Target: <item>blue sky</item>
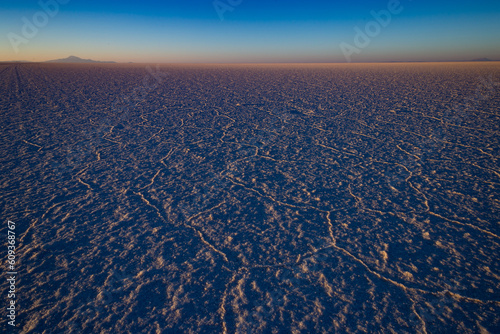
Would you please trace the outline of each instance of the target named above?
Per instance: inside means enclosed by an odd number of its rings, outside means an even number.
[[[59,0],[57,13],[52,16],[46,14],[39,1],[15,0],[3,0],[0,4],[0,60],[20,60],[41,61],[73,55],[100,60],[113,60],[121,62],[322,62],[421,61],[465,60],[484,57],[500,60],[500,1],[458,1],[400,0],[398,13],[392,13],[390,21],[386,26],[377,23],[371,13],[386,10],[390,1],[360,0],[351,2],[278,0],[218,0],[219,5],[228,9],[220,16],[211,0],[177,1],[131,1]],[[366,35],[366,28],[369,23],[379,25],[371,34],[366,45],[356,44],[356,28]],[[24,26],[31,24],[35,27],[36,33]],[[57,0],[42,0],[42,4]]]

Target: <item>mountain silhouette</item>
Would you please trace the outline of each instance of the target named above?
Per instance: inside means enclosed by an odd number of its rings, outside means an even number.
[[[84,59],[74,56],[69,56],[69,57],[61,59],[51,60],[45,62],[52,63],[114,63],[116,62],[110,61],[97,61],[90,59]]]

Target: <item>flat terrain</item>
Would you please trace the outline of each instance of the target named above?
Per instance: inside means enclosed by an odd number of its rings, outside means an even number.
[[[2,263],[7,260],[7,219],[16,222],[17,322],[22,333],[466,333],[500,333],[500,63],[478,63],[323,65],[124,65],[0,64],[0,161]],[[3,264],[0,290],[7,294],[6,268]],[[7,327],[6,311],[2,311],[2,326]]]

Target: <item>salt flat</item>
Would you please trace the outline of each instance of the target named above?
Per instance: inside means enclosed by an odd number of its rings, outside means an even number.
[[[451,63],[252,65],[38,64],[0,64],[1,158],[1,219],[16,222],[18,270],[18,321],[24,333],[469,333],[500,332],[500,265],[498,261],[500,226],[500,64],[495,62]],[[1,281],[2,292],[7,289],[7,281]]]

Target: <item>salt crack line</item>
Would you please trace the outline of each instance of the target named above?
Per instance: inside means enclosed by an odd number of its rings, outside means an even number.
[[[222,256],[225,262],[229,262],[229,261],[226,254],[217,248],[207,241],[205,239],[202,233],[192,225],[185,223],[182,224],[196,232],[200,238],[202,242],[215,252]],[[192,216],[187,219],[188,222],[197,217],[205,213],[207,213],[219,207],[225,203],[225,200],[217,205]]]
[[[170,150],[166,156],[160,159],[160,163],[161,163],[167,168],[169,167],[165,164],[164,160],[170,158],[170,157],[172,154],[177,148],[176,147],[171,149]]]
[[[380,279],[400,288],[405,291],[416,292],[422,294],[431,294],[437,296],[448,295],[454,297],[459,300],[462,300],[479,304],[484,304],[493,303],[498,306],[500,306],[500,301],[492,300],[482,300],[474,298],[463,296],[459,294],[451,292],[447,290],[436,292],[426,290],[418,288],[407,287],[407,286],[403,284],[386,277],[377,272],[373,270],[364,262],[345,249],[334,244],[333,243],[332,247],[351,258],[355,261],[362,265],[368,272]]]
[[[236,276],[239,274],[239,270],[237,273],[233,273],[233,274],[230,280],[226,285],[226,287],[223,294],[220,307],[219,306],[219,311],[222,323],[223,334],[227,334],[228,332],[225,316],[226,316],[226,311],[225,307],[226,301],[228,294],[228,290],[230,286],[236,280]]]
[[[156,206],[152,204],[146,199],[142,193],[138,192],[132,192],[136,195],[139,196],[144,203],[148,206],[153,208],[156,212],[158,217],[165,223],[168,224],[168,222],[163,216],[160,211]]]
[[[428,211],[428,213],[432,215],[440,218],[458,225],[467,226],[474,229],[486,234],[487,234],[495,238],[500,239],[500,237],[497,235],[489,231],[483,229],[479,227],[472,224],[466,223],[464,223],[447,218],[440,215],[431,211]]]
[[[316,141],[315,145],[331,150],[337,152],[341,154],[345,154],[355,156],[361,157],[360,156],[351,152],[341,151],[337,149],[321,144],[317,141]]]
[[[229,262],[229,261],[225,253],[219,250],[210,243],[205,239],[202,233],[193,226],[185,223],[181,223],[186,227],[192,229],[199,237],[202,242],[203,243],[215,252],[222,256],[225,262]],[[153,208],[156,212],[158,216],[161,220],[167,224],[168,224],[168,222],[163,216],[158,208],[154,205],[147,199],[146,199],[142,193],[138,192],[133,193],[140,197],[143,202],[147,205]],[[224,204],[222,203],[217,206]]]
[[[200,239],[204,244],[215,252],[222,256],[223,260],[228,263],[229,261],[225,253],[217,249],[217,248],[207,241],[205,239],[202,233],[194,227],[188,224],[183,224],[187,227],[191,229],[197,233]]]
[[[408,155],[412,156],[418,160],[420,160],[420,156],[419,158],[418,156],[407,151],[403,149],[397,144],[396,143],[396,147],[400,150]]]
[[[22,141],[28,144],[39,148],[38,151],[40,151],[43,147],[33,143],[31,143],[25,140]]]
[[[92,190],[91,186],[83,181],[78,177],[77,180],[78,182],[84,185],[90,190],[92,191]]]
[[[139,189],[141,189],[141,190],[146,188],[152,185],[153,185],[155,178],[157,177],[161,170],[158,170],[154,176],[152,178],[149,184]]]
[[[143,143],[149,142],[150,140],[159,134],[165,129],[162,127],[161,130],[160,130],[154,134],[148,139],[144,142]]]
[[[422,325],[422,333],[427,334],[426,324],[424,319],[420,316],[415,307],[416,303],[412,298],[408,296],[408,297],[412,303],[411,311],[412,309],[412,311],[420,321]]]
[[[213,207],[200,212],[188,218],[187,221],[190,221],[195,218],[205,213],[207,213],[217,208],[226,203],[226,201],[225,200]]]
[[[259,197],[266,198],[280,205],[291,207],[299,209],[309,209],[324,213],[332,212],[333,211],[322,210],[313,206],[307,206],[309,205],[302,206],[294,205],[279,201],[268,195],[260,193],[260,192],[252,188],[248,187],[241,183],[237,182],[229,176],[225,176],[228,180],[234,184],[242,187],[259,195]]]

